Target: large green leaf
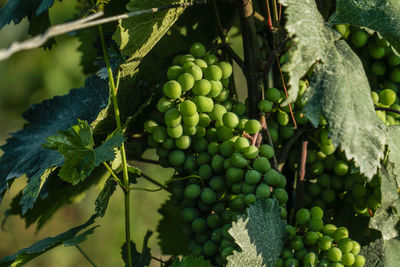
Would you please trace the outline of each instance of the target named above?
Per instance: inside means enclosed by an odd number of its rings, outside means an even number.
[[[78,118],[90,122],[94,121],[98,115],[100,111],[108,106],[109,94],[107,83],[95,77],[89,77],[85,83],[85,87],[71,90],[68,95],[54,97],[54,98],[32,106],[32,107],[22,115],[29,123],[24,129],[12,134],[12,138],[8,139],[6,144],[1,147],[5,154],[0,159],[0,194],[8,188],[8,184],[14,179],[26,174],[30,178],[21,200],[21,204],[23,213],[32,207],[39,193],[41,184],[50,172],[49,169],[56,166],[61,166],[65,159],[56,151],[51,151],[41,147],[48,137],[57,133],[57,131],[67,129],[76,123]]]
[[[400,242],[399,238],[395,238],[390,240],[385,241],[383,246],[384,250],[384,260],[385,258],[384,266],[386,267],[395,267],[399,266],[400,258],[400,252],[399,254],[400,248]]]
[[[0,11],[0,29],[7,24],[14,22],[14,24],[17,24],[25,17],[31,18],[33,16],[38,16],[40,15],[54,4],[54,0],[8,0],[7,2]]]
[[[366,262],[365,266],[368,267],[385,267],[384,263],[383,246],[383,240],[381,239],[376,239],[376,240],[369,243],[365,245],[361,248],[360,254],[364,256],[366,260]]]
[[[247,216],[243,215],[238,218],[237,222],[232,223],[232,227],[229,232],[235,240],[242,250],[242,252],[234,251],[233,255],[227,258],[228,262],[227,267],[246,267],[250,266],[255,267],[260,267],[264,266],[271,267],[276,267],[276,262],[283,248],[285,236],[286,221],[282,220],[280,214],[279,205],[276,199],[266,201],[262,199],[258,199],[255,204],[250,206],[247,210]]]
[[[163,254],[178,256],[176,255],[184,255],[188,254],[188,241],[186,237],[182,234],[182,229],[185,223],[182,218],[182,208],[178,206],[173,204],[171,200],[169,200],[163,204],[158,211],[162,216],[162,217],[158,224],[157,229],[159,241],[158,243]]]
[[[306,114],[315,127],[317,126],[321,115],[327,119],[329,126],[331,138],[336,146],[340,145],[341,149],[345,151],[348,159],[354,159],[356,165],[364,175],[371,179],[376,172],[384,155],[384,147],[386,143],[385,125],[379,119],[375,113],[370,93],[369,83],[360,60],[344,40],[340,40],[340,34],[334,30],[324,20],[318,10],[314,0],[281,0],[281,3],[288,7],[285,10],[287,19],[286,28],[294,43],[290,55],[289,61],[285,67],[290,76],[289,83],[291,87],[288,102],[295,100],[298,92],[298,80],[305,75],[310,68],[314,66],[314,72],[311,78],[310,86],[305,95],[308,102],[305,108]]]
[[[376,31],[381,35],[400,53],[400,1],[396,0],[336,0],[336,11],[330,18],[329,22],[337,24],[349,24],[370,29]]]
[[[120,146],[124,141],[121,131],[116,131],[109,136],[105,141],[105,142],[96,148],[94,148],[94,143],[92,130],[87,121],[78,120],[78,124],[73,126],[66,130],[59,131],[57,135],[51,136],[46,139],[47,142],[43,144],[44,147],[49,149],[56,150],[61,154],[62,154],[65,160],[59,172],[60,178],[75,185],[84,180],[89,176],[95,167],[106,161],[110,161],[114,159],[115,155],[114,149]]]
[[[202,257],[187,256],[180,259],[178,258],[174,260],[170,267],[212,267],[211,263],[207,260],[206,260]]]
[[[60,245],[69,246],[73,246],[80,243],[86,239],[88,235],[93,233],[94,230],[97,226],[92,227],[79,234],[81,231],[90,226],[94,223],[97,216],[93,215],[87,222],[81,225],[71,229],[65,232],[53,237],[49,237],[41,240],[29,247],[21,250],[15,254],[4,258],[0,262],[0,267],[13,266],[21,266],[38,256]]]
[[[113,37],[120,47],[122,54],[129,57],[128,62],[123,65],[124,71],[132,74],[143,58],[161,38],[175,22],[180,15],[184,10],[184,8],[175,8],[141,15],[129,18],[121,21]],[[188,2],[181,0],[159,0],[155,1],[139,0],[132,0],[128,3],[127,8],[130,12],[158,7],[168,6],[174,4]]]
[[[130,241],[131,255],[132,263],[133,267],[144,267],[149,266],[151,260],[151,256],[150,249],[148,246],[148,241],[151,236],[153,232],[148,230],[145,236],[144,235],[143,246],[141,253],[137,251],[136,246],[132,241]],[[125,264],[125,266],[128,266],[128,255],[125,242],[121,248],[121,254]]]

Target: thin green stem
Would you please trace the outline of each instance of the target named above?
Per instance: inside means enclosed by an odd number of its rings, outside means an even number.
[[[99,25],[99,33],[103,52],[107,70],[109,78],[109,82],[112,99],[117,127],[118,130],[122,131],[120,115],[117,98],[117,89],[115,85],[111,67],[108,55],[104,38],[103,30],[101,25]],[[131,249],[130,244],[131,239],[130,228],[130,191],[124,191],[125,215],[125,224],[126,244],[128,263],[128,267],[132,267]],[[126,155],[124,143],[121,144],[120,150],[122,161],[124,184],[125,188],[129,188],[129,180]]]
[[[141,191],[154,192],[160,191],[164,189],[165,188],[161,187],[156,189],[151,189],[140,187],[131,186],[129,189],[130,190],[137,190]]]
[[[272,0],[273,8],[274,15],[275,25],[273,26],[278,27],[279,23],[279,18],[277,4],[276,0]]]
[[[114,179],[116,181],[123,191],[126,191],[127,190],[123,183],[122,182],[117,176],[110,166],[105,162],[103,162],[103,164],[107,169],[110,173]]]
[[[93,267],[97,267],[97,266],[91,258],[90,260],[90,258],[81,247],[78,244],[74,246],[78,249],[78,250],[85,258]]]

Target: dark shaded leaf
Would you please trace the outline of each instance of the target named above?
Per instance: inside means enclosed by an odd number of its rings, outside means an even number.
[[[172,267],[212,267],[213,265],[207,260],[206,260],[202,257],[187,256],[180,259],[178,258],[174,260],[174,262],[169,266]]]
[[[71,90],[68,95],[54,97],[54,98],[32,106],[32,107],[22,115],[30,123],[24,129],[12,134],[12,138],[8,139],[6,144],[1,147],[5,154],[0,159],[0,192],[4,192],[7,188],[10,181],[25,174],[30,178],[21,200],[22,209],[24,213],[32,207],[39,193],[41,184],[50,172],[49,169],[63,164],[64,160],[61,154],[56,151],[50,151],[42,147],[47,137],[56,134],[58,130],[62,130],[67,129],[76,123],[78,118],[90,122],[94,121],[98,115],[100,111],[107,107],[108,104],[109,92],[107,84],[95,77],[90,77],[86,80],[84,88],[76,89]]]
[[[158,243],[160,247],[163,254],[172,255],[186,255],[189,253],[188,248],[188,241],[186,237],[182,234],[182,229],[185,224],[182,218],[182,208],[178,206],[173,204],[171,200],[169,200],[163,204],[158,211],[162,216],[162,218],[159,222],[157,227],[158,237],[159,238]]]
[[[141,254],[137,251],[136,246],[131,240],[130,244],[131,248],[132,263],[133,267],[142,267],[149,266],[151,260],[151,256],[150,249],[148,246],[148,241],[151,236],[154,233],[151,231],[147,231],[143,241],[143,246]],[[121,248],[121,254],[125,264],[125,266],[128,266],[128,255],[125,242]]]
[[[104,186],[104,187],[96,199],[95,204],[95,210],[97,215],[101,217],[103,217],[105,214],[110,198],[114,192],[117,184],[115,180],[111,178],[109,178]]]
[[[377,239],[374,241],[369,243],[369,244],[362,246],[360,253],[362,255],[365,257],[366,261],[365,267],[384,267],[383,244],[383,240],[381,239]]]
[[[228,231],[242,250],[242,252],[234,251],[234,254],[227,258],[228,261],[227,266],[234,267],[243,267],[250,266],[254,267],[263,266],[271,267],[275,266],[284,245],[286,225],[286,221],[282,220],[278,202],[275,198],[267,201],[263,199],[258,199],[255,204],[250,206],[247,210],[247,215],[241,215],[236,222],[232,222],[232,228]]]
[[[66,246],[72,246],[80,243],[86,239],[88,235],[93,233],[94,230],[97,226],[91,228],[78,235],[79,232],[92,225],[97,217],[96,215],[93,215],[88,221],[80,226],[71,229],[63,233],[56,236],[43,239],[29,247],[21,250],[15,254],[4,258],[0,262],[0,266],[21,266],[28,262],[34,258],[50,250],[51,249],[63,244]]]
[[[46,11],[41,14],[38,16],[32,16],[31,21],[28,32],[31,36],[35,36],[41,34],[42,34],[51,26],[48,9]],[[56,43],[54,38],[50,38],[43,46],[45,49],[49,49]]]

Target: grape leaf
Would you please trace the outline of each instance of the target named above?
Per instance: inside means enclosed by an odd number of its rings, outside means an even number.
[[[95,204],[95,210],[97,215],[101,217],[103,217],[105,214],[110,198],[114,192],[117,184],[115,180],[111,178],[109,178],[104,186],[104,187],[96,199]]]
[[[32,207],[40,191],[40,186],[49,173],[48,169],[57,166],[61,166],[64,160],[61,154],[56,151],[50,151],[42,147],[47,137],[56,134],[58,130],[63,130],[68,128],[75,124],[78,118],[91,122],[95,120],[101,110],[108,106],[109,94],[107,83],[95,77],[89,77],[85,83],[85,87],[71,90],[68,95],[54,97],[54,98],[32,106],[32,107],[22,115],[30,123],[24,129],[12,134],[12,138],[8,139],[6,144],[1,147],[5,154],[0,159],[0,193],[3,193],[8,187],[8,183],[26,173],[29,178],[28,186],[24,190],[24,194],[21,200],[21,204],[23,213]]]
[[[365,266],[368,267],[384,267],[383,246],[383,240],[381,239],[377,239],[374,241],[369,243],[369,244],[362,246],[360,253],[362,255],[365,257],[366,262]]]
[[[122,54],[129,57],[128,61],[124,65],[125,72],[132,74],[142,59],[162,37],[175,22],[185,9],[183,8],[175,8],[152,13],[144,14],[126,19],[120,21],[118,28],[113,37],[119,46]],[[127,6],[127,10],[131,12],[141,10],[157,7],[167,6],[178,3],[183,3],[183,0],[159,0],[155,1],[139,0],[131,0]]]
[[[376,31],[390,43],[397,52],[400,52],[400,1],[396,0],[336,0],[336,11],[329,20],[330,23],[337,24],[350,24],[355,26],[364,27]]]
[[[137,251],[136,246],[131,240],[130,243],[131,251],[132,263],[133,267],[142,267],[149,266],[151,260],[151,256],[150,249],[148,246],[148,241],[151,236],[153,232],[148,230],[144,238],[142,251],[141,253]],[[128,266],[128,259],[127,261],[128,254],[126,248],[125,242],[121,248],[121,254],[125,264],[125,266]]]
[[[400,186],[400,170],[399,166],[400,162],[400,142],[399,138],[400,134],[400,126],[392,126],[388,128],[388,156],[382,167],[379,171],[379,175],[381,179],[381,205],[375,213],[370,222],[370,227],[381,231],[383,240],[389,240],[398,236],[398,231],[396,230],[396,226],[400,219],[400,197],[397,190]]]
[[[242,252],[233,251],[235,253],[227,258],[228,262],[227,267],[266,266],[271,267],[276,265],[277,260],[283,248],[285,234],[286,222],[280,218],[281,214],[279,209],[279,205],[276,199],[272,199],[268,201],[258,199],[255,204],[250,206],[247,210],[247,216],[243,215],[238,218],[237,222],[232,223],[232,228],[228,231],[242,250]]]
[[[0,29],[7,24],[14,22],[14,24],[18,24],[24,17],[28,16],[30,18],[35,15],[38,16],[48,9],[54,4],[54,0],[8,0],[7,2],[0,11]]]
[[[72,246],[80,243],[85,240],[90,233],[91,235],[98,226],[91,227],[80,234],[77,234],[94,223],[97,216],[93,215],[87,222],[79,226],[72,228],[65,232],[53,237],[49,237],[41,240],[29,247],[21,250],[15,254],[4,258],[0,262],[0,267],[13,266],[21,266],[38,256],[60,245],[64,244],[64,246]]]
[[[37,222],[37,230],[39,230],[54,214],[58,209],[67,204],[72,204],[81,200],[84,193],[86,191],[92,186],[97,184],[101,181],[105,181],[111,174],[107,170],[102,164],[94,169],[91,175],[84,181],[75,186],[62,180],[58,176],[58,169],[52,172],[47,179],[42,187],[37,200],[31,209],[29,209],[26,213],[22,214],[22,210],[19,204],[22,197],[22,191],[14,197],[9,208],[5,213],[6,216],[3,221],[3,225],[4,225],[9,215],[19,215],[25,220],[26,228]]]
[[[159,222],[157,227],[158,237],[158,243],[160,247],[163,254],[172,255],[188,255],[188,241],[186,237],[182,233],[182,229],[184,225],[184,222],[181,215],[182,213],[182,208],[178,206],[173,204],[171,200],[169,200],[163,204],[158,211],[162,216],[161,220]]]
[[[212,267],[211,263],[207,260],[206,260],[202,257],[187,256],[185,257],[181,258],[183,259],[176,258],[170,266],[171,267]]]
[[[399,254],[400,248],[400,242],[399,238],[395,238],[390,240],[385,241],[383,245],[384,251],[384,260],[385,258],[384,266],[387,267],[395,267],[399,266],[400,258],[400,252]]]
[[[314,0],[281,0],[280,2],[286,6],[287,21],[286,26],[289,36],[293,38],[294,46],[290,53],[290,60],[285,66],[285,71],[289,72],[290,78],[289,83],[291,87],[287,103],[296,99],[298,91],[298,81],[314,65],[314,72],[311,78],[310,85],[305,96],[308,101],[305,107],[306,114],[314,126],[317,126],[321,115],[328,121],[331,137],[335,146],[340,145],[345,152],[348,159],[354,159],[356,165],[365,176],[371,179],[376,172],[384,155],[383,153],[386,142],[385,126],[375,114],[368,81],[360,59],[351,49],[344,40],[340,40],[341,35],[330,27],[319,13]]]

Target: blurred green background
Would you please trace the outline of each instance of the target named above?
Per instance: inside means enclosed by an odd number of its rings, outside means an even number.
[[[57,38],[57,45],[50,50],[38,49],[20,52],[8,59],[0,62],[0,145],[4,144],[10,133],[22,129],[24,122],[20,114],[32,104],[54,96],[68,93],[71,88],[77,88],[83,85],[84,77],[80,63],[79,41],[73,37],[65,35]],[[82,224],[94,213],[94,202],[101,188],[93,187],[81,199],[79,203],[61,208],[43,228],[37,232],[35,224],[26,229],[23,220],[16,216],[9,217],[0,233],[0,259],[32,244],[46,237],[56,235],[72,227]],[[98,266],[123,266],[119,251],[124,240],[123,192],[117,189],[110,201],[106,216],[96,221],[100,226],[81,246]],[[141,251],[143,237],[148,229],[155,231],[160,216],[157,211],[169,195],[165,192],[156,192],[134,191],[132,195],[132,239]],[[91,266],[78,251],[75,247],[66,247],[60,246],[29,262],[26,266],[33,267],[44,267]],[[26,19],[17,25],[11,24],[0,30],[0,48],[8,47],[11,42],[28,38],[28,22]],[[52,24],[61,23],[73,18],[75,12],[76,0],[62,1],[56,1],[54,6],[50,11],[50,17]],[[0,206],[0,220],[4,219],[4,213],[12,199],[26,184],[26,176],[16,180],[11,189],[5,196]],[[170,178],[172,171],[157,166],[136,163],[145,173],[161,182]],[[244,98],[245,87],[242,75],[235,67],[240,99]],[[155,257],[160,257],[160,251],[157,244],[157,233],[150,238],[149,244]],[[155,186],[140,179],[137,187],[155,188]],[[239,37],[235,39],[233,48],[240,50],[241,41]],[[156,157],[154,151],[147,151],[145,157],[150,158]],[[160,266],[156,261],[152,261],[152,266]],[[5,4],[6,0],[0,0],[0,7]]]

